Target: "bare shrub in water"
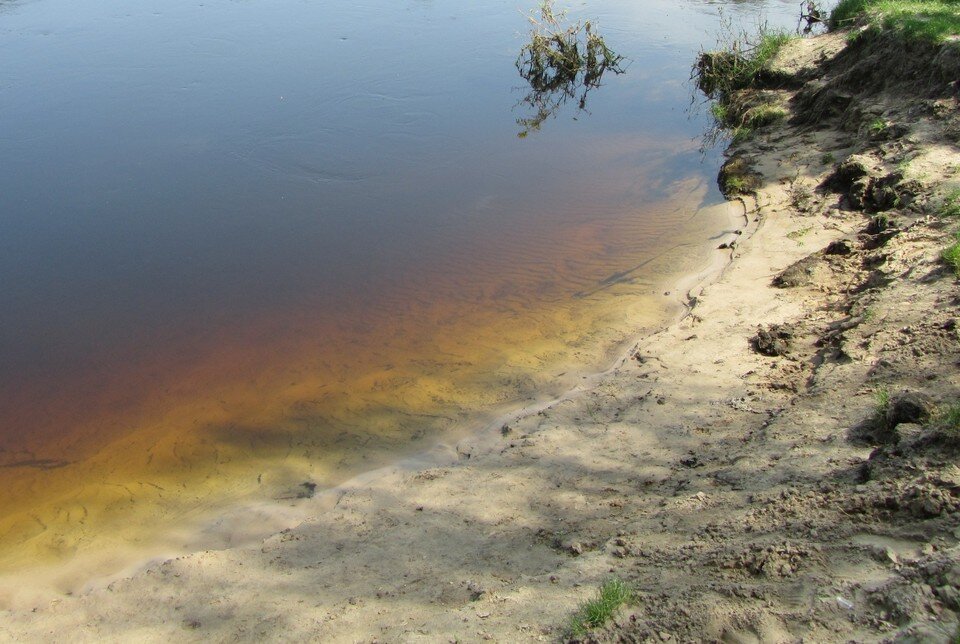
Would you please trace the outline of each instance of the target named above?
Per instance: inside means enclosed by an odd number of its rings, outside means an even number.
[[[533,131],[539,130],[543,122],[554,114],[570,100],[575,100],[579,110],[585,110],[588,91],[600,86],[602,77],[608,71],[617,74],[623,73],[622,58],[607,47],[602,36],[596,33],[591,23],[578,21],[564,28],[565,11],[555,12],[552,0],[542,0],[539,6],[529,17],[532,27],[529,43],[522,48],[516,62],[517,69],[532,89],[519,103],[529,107],[533,113],[531,117],[516,119],[522,129],[518,136],[524,137]]]

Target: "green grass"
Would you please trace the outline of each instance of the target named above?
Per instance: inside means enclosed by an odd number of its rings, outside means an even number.
[[[604,583],[601,587],[596,597],[581,604],[577,611],[571,619],[569,630],[574,637],[581,637],[591,629],[601,626],[615,613],[618,608],[632,599],[632,592],[625,582],[617,578],[613,578]]]
[[[885,420],[890,403],[890,398],[889,389],[884,385],[877,387],[874,393],[876,415]]]
[[[797,36],[793,35],[781,30],[766,31],[762,30],[758,41],[751,57],[751,62],[753,67],[758,70],[768,65],[784,46]]]
[[[830,12],[829,25],[831,29],[837,29],[851,26],[861,15],[865,14],[870,4],[870,0],[841,0],[834,9]]]
[[[706,52],[702,50],[690,77],[707,98],[714,100],[709,109],[716,123],[705,138],[711,146],[727,131],[735,144],[748,139],[757,128],[784,120],[788,114],[784,109],[771,103],[749,106],[734,100],[734,94],[740,90],[757,87],[766,82],[775,81],[769,68],[772,61],[783,47],[796,36],[761,25],[756,35],[741,34],[737,36],[730,34],[718,51]]]
[[[736,113],[724,102],[714,102],[710,108],[711,114],[720,126],[733,130],[735,138],[738,133],[742,136],[749,135],[755,129],[784,120],[788,114],[785,109],[772,103],[765,103],[751,107],[740,113]]]
[[[938,43],[960,33],[960,0],[841,0],[831,13],[829,23],[830,29],[838,29],[852,26],[862,19],[870,28],[897,32],[909,38]]]
[[[731,138],[733,143],[739,143],[745,141],[751,137],[753,133],[753,129],[743,126],[733,128]],[[744,184],[741,188],[746,186]]]
[[[698,65],[694,70],[694,77],[699,87],[708,97],[721,99],[730,92],[752,86],[761,76],[776,55],[794,36],[783,31],[762,29],[755,38],[744,35],[734,39],[721,52],[705,53],[701,54]]]
[[[763,104],[750,109],[745,113],[742,125],[754,129],[784,120],[787,114],[784,108],[771,104]]]
[[[730,118],[730,112],[728,108],[725,104],[718,102],[714,102],[710,107],[711,114],[718,123],[727,124]]]
[[[939,425],[942,431],[954,435],[960,435],[960,402],[956,402],[940,409],[935,418],[935,422]]]
[[[883,118],[877,117],[868,124],[867,128],[872,136],[878,136],[884,133],[888,129],[889,125]]]
[[[944,250],[941,255],[942,259],[952,268],[956,276],[960,277],[960,233],[957,233],[953,244]]]
[[[802,245],[802,238],[813,228],[808,226],[790,232],[786,234],[786,237]]]
[[[741,114],[735,114],[725,103],[716,102],[709,107],[718,127],[729,131],[733,142],[740,142],[749,138],[755,130],[763,126],[783,121],[787,115],[786,110],[771,103],[762,104],[748,109]]]
[[[951,191],[943,200],[937,214],[942,217],[960,217],[960,188],[956,188]]]
[[[745,178],[738,176],[731,176],[726,179],[725,184],[727,192],[738,194],[747,192],[749,188],[748,182]]]

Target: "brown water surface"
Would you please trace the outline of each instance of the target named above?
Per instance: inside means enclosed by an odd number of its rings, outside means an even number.
[[[559,394],[587,371],[603,368],[621,343],[664,322],[678,307],[663,285],[703,266],[731,222],[706,206],[720,201],[712,182],[718,155],[697,151],[704,118],[688,114],[687,70],[697,47],[716,29],[717,19],[708,3],[602,0],[577,9],[599,19],[609,44],[629,59],[628,70],[592,94],[589,112],[563,111],[526,139],[518,139],[515,106],[524,89],[512,63],[524,39],[526,5],[500,0],[330,4],[216,1],[199,3],[24,0],[0,8],[0,156],[0,490],[0,572],[50,562],[63,565],[81,555],[128,562],[128,551],[174,549],[196,542],[177,527],[203,523],[233,502],[296,503],[306,480],[323,488],[484,423],[502,411]],[[793,2],[733,3],[732,7],[750,18],[763,7],[789,24]]]

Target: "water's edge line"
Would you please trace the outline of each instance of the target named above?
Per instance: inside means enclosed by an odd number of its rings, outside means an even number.
[[[707,261],[699,269],[660,283],[673,297],[678,310],[652,329],[646,329],[613,345],[606,354],[611,357],[606,368],[578,373],[578,382],[558,395],[516,407],[508,406],[493,416],[465,423],[452,434],[439,435],[431,445],[415,453],[354,475],[334,486],[317,490],[314,496],[290,505],[279,504],[273,499],[245,500],[223,506],[216,518],[208,518],[192,525],[180,546],[157,548],[130,563],[100,574],[90,571],[79,579],[59,565],[47,565],[0,576],[0,587],[15,587],[16,577],[28,572],[53,581],[47,590],[34,595],[34,601],[41,595],[53,600],[56,594],[86,594],[102,589],[119,580],[131,577],[167,561],[206,551],[217,551],[255,547],[277,533],[294,528],[335,508],[345,495],[365,489],[392,475],[410,474],[438,467],[454,467],[469,460],[471,455],[493,451],[502,446],[501,428],[578,397],[596,388],[603,379],[623,368],[635,355],[639,346],[670,330],[694,314],[703,290],[723,277],[739,256],[735,247],[725,251],[712,249],[705,243]],[[762,226],[762,220],[750,217],[758,205],[751,199],[751,204],[744,199],[723,202],[696,209],[699,213],[712,208],[723,208],[732,228],[740,231],[734,238],[739,242],[750,238]],[[256,523],[256,516],[268,524],[259,530],[251,530],[238,539],[234,534],[225,539],[223,527],[234,517],[248,526]]]

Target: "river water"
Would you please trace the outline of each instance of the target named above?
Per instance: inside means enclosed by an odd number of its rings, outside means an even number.
[[[703,266],[731,223],[707,207],[720,202],[714,183],[720,153],[698,150],[707,119],[690,110],[689,68],[699,47],[714,44],[724,15],[735,25],[795,27],[798,5],[792,1],[592,0],[572,6],[569,20],[588,19],[624,59],[625,74],[606,76],[581,111],[573,100],[526,137],[518,137],[528,87],[513,63],[529,35],[531,3],[519,0],[406,0],[353,2],[253,0],[13,0],[0,3],[0,462],[0,573],[39,563],[62,564],[84,554],[177,543],[170,528],[246,498],[285,503],[314,484],[322,488],[488,421],[499,412],[558,394],[583,374],[604,367],[621,343],[664,322],[678,307],[663,285]]]

